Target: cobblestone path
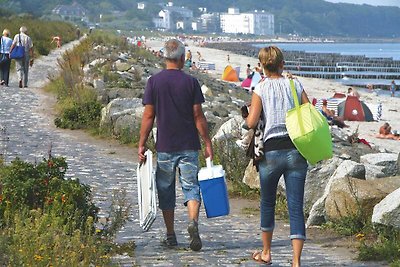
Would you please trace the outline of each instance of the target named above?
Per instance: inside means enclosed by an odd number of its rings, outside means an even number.
[[[52,121],[40,111],[45,96],[39,91],[47,80],[48,72],[54,72],[56,68],[56,60],[65,49],[71,48],[73,44],[68,44],[61,49],[35,62],[30,74],[29,88],[19,89],[15,78],[10,82],[10,88],[0,88],[0,125],[6,128],[9,142],[1,141],[0,145],[7,150],[6,159],[9,161],[16,157],[33,162],[38,161],[47,155],[51,142],[53,155],[66,157],[69,165],[68,175],[79,178],[83,182],[90,185],[93,189],[94,198],[103,215],[107,213],[113,190],[126,189],[133,207],[131,211],[130,220],[118,235],[118,241],[135,241],[137,246],[135,252],[135,260],[123,255],[115,260],[124,266],[259,266],[250,259],[251,251],[261,247],[258,216],[243,215],[240,211],[221,218],[207,219],[202,209],[199,227],[203,242],[203,249],[199,252],[193,252],[187,249],[188,245],[186,226],[186,212],[182,205],[178,207],[176,215],[176,227],[179,245],[177,249],[168,249],[161,246],[159,240],[163,232],[163,222],[160,214],[149,232],[145,233],[139,228],[137,210],[137,200],[135,171],[137,162],[133,160],[135,152],[132,150],[132,160],[118,156],[118,153],[113,153],[101,146],[79,140],[72,131],[56,129],[52,125]],[[339,255],[330,249],[314,243],[311,239],[305,245],[303,257],[303,266],[378,266],[355,262],[347,256]],[[291,250],[287,226],[282,226],[275,234],[273,244],[273,266],[290,266]],[[182,195],[178,194],[178,204],[182,199]]]

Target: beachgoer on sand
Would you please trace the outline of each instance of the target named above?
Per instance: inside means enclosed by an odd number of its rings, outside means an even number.
[[[261,64],[262,63],[258,62],[256,67],[254,69],[255,72],[259,72],[262,76],[264,74],[263,71],[262,66],[261,68]]]
[[[198,61],[204,61],[204,59],[203,59],[201,54],[198,50],[197,53]]]
[[[330,125],[336,125],[340,128],[343,128],[350,127],[344,123],[344,119],[341,117],[335,116],[335,112],[334,111],[327,108],[327,100],[324,99],[322,105],[322,107],[320,111],[328,121]]]
[[[249,115],[246,120],[248,127],[254,129],[257,125],[262,112],[266,123],[263,135],[265,155],[259,163],[259,167],[261,194],[261,234],[263,249],[253,253],[252,257],[255,261],[266,264],[271,264],[272,260],[271,251],[271,245],[275,222],[274,214],[277,185],[281,176],[284,175],[288,203],[290,226],[290,238],[292,242],[293,252],[292,266],[296,267],[300,266],[301,254],[306,236],[305,229],[303,205],[305,180],[308,166],[307,162],[297,150],[288,135],[285,123],[286,112],[294,107],[289,78],[283,76],[284,60],[282,51],[277,47],[271,46],[260,49],[259,58],[267,78],[256,85],[252,98]],[[299,81],[294,79],[295,88],[301,103],[309,102],[307,95]]]
[[[249,64],[247,64],[246,73],[246,77],[250,77],[248,76],[252,75],[253,71],[251,68],[251,65]]]
[[[164,44],[164,56],[166,64],[166,68],[148,79],[143,99],[144,109],[141,126],[138,153],[140,161],[145,161],[146,143],[155,119],[157,124],[157,134],[156,143],[157,157],[156,182],[158,194],[159,207],[162,211],[167,234],[161,243],[171,248],[178,245],[174,227],[174,214],[176,198],[175,191],[176,168],[179,168],[179,178],[184,196],[184,204],[188,210],[189,223],[187,229],[190,239],[190,248],[194,251],[200,250],[202,246],[198,228],[199,211],[201,200],[199,182],[197,176],[199,168],[199,153],[200,147],[199,133],[204,143],[205,151],[203,156],[212,160],[213,152],[211,140],[208,134],[207,122],[202,110],[202,104],[205,100],[198,80],[182,71],[185,61],[185,48],[182,42],[176,39],[171,39]]]
[[[379,133],[376,137],[378,138],[385,139],[400,140],[400,134],[396,131],[392,131],[392,129],[389,123],[385,122],[379,129]]]
[[[391,96],[392,97],[396,96],[395,95],[396,88],[396,84],[394,80],[393,79],[390,86]]]
[[[191,50],[188,50],[186,54],[186,60],[192,62],[192,55]]]

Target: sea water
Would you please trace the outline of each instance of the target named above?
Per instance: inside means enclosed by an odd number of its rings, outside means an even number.
[[[298,42],[294,43],[272,43],[275,45],[284,50],[291,51],[301,51],[313,53],[337,53],[343,55],[363,55],[367,57],[376,58],[391,58],[395,60],[400,60],[400,43],[329,43],[331,42],[323,43],[303,43]],[[272,44],[270,43],[268,44],[255,44],[254,46],[261,48]]]
[[[345,55],[365,56],[371,58],[389,58],[395,60],[400,60],[400,43],[337,43],[333,42],[317,43],[312,43],[295,42],[291,43],[272,43],[275,45],[286,51],[300,51],[312,53],[335,53]],[[339,82],[346,85],[355,85],[360,87],[364,87],[369,84],[386,85],[389,87],[391,80],[375,79],[340,79]],[[273,44],[269,43],[267,44],[254,44],[255,47],[263,47]],[[395,79],[397,85],[400,85],[400,79]]]

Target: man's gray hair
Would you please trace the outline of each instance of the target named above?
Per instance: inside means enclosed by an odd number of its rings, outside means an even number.
[[[169,39],[164,45],[164,50],[163,55],[164,53],[164,58],[168,59],[175,60],[179,59],[181,56],[185,54],[185,48],[184,44],[180,41],[176,39]]]
[[[22,33],[26,33],[27,32],[27,28],[25,26],[21,26],[20,29],[21,34]]]

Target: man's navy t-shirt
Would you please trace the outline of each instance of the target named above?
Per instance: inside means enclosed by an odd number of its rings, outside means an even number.
[[[163,70],[149,78],[146,87],[143,99],[143,105],[154,105],[157,125],[157,137],[156,148],[158,152],[174,152],[188,150],[198,150],[201,148],[197,129],[194,121],[193,110],[193,105],[204,103],[204,98],[198,80],[180,70],[168,69],[170,70]]]

